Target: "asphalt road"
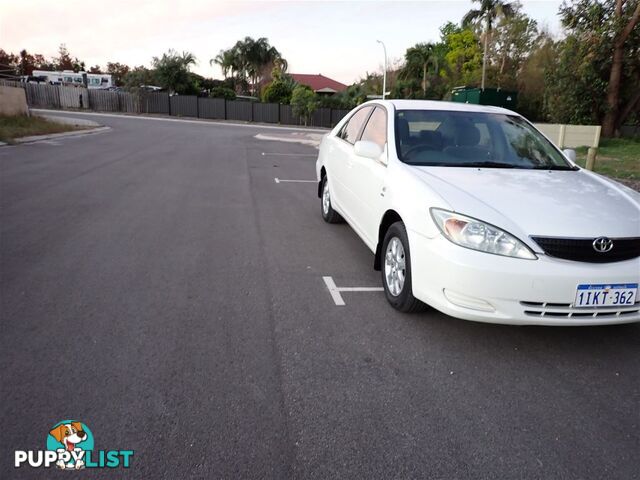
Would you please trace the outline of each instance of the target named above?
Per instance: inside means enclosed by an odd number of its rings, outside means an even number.
[[[336,307],[321,278],[329,274],[339,286],[380,286],[379,274],[372,270],[372,255],[349,227],[323,223],[314,183],[276,183],[273,178],[307,180],[314,179],[313,147],[254,139],[262,128],[104,117],[95,117],[113,129],[107,133],[0,149],[1,426],[0,478],[51,478],[59,472],[13,467],[13,450],[44,450],[48,430],[61,419],[80,419],[92,429],[98,449],[135,450],[129,470],[84,472],[84,478],[180,479],[185,478],[328,478],[370,479],[413,478],[640,479],[640,324],[590,328],[506,327],[465,322],[434,312],[407,316],[391,310],[381,292],[343,293],[346,306]]]

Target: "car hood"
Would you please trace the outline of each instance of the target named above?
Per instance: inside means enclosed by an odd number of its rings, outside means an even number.
[[[504,229],[530,243],[529,236],[581,237],[640,237],[640,194],[628,188],[585,170],[572,171],[439,167],[411,167],[413,172],[431,188],[437,192],[454,211],[477,218]]]

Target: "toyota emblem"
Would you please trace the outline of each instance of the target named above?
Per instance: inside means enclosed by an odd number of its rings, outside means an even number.
[[[600,253],[604,253],[608,252],[612,250],[614,245],[612,240],[606,237],[599,237],[594,240],[592,244],[595,251]]]

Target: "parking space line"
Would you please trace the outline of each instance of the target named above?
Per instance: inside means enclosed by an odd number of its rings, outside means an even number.
[[[338,290],[342,292],[369,292],[380,291],[384,291],[384,287],[339,287]]]
[[[323,279],[329,291],[336,306],[344,306],[345,303],[336,285],[331,276],[323,276]]]
[[[304,157],[317,157],[317,154],[305,154],[285,153],[280,153],[262,152],[261,155],[264,156],[283,156]]]
[[[286,179],[280,179],[277,177],[274,178],[275,183],[317,183],[317,181],[315,180],[306,180]]]
[[[337,287],[332,277],[330,276],[322,276],[324,282],[336,306],[345,306],[346,304],[342,297],[341,292],[375,292],[384,291],[383,287]]]

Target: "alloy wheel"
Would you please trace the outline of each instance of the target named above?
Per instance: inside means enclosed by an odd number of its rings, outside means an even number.
[[[405,252],[402,243],[398,237],[392,237],[388,243],[385,255],[385,279],[389,292],[394,296],[398,296],[402,291],[405,283],[406,273]]]

